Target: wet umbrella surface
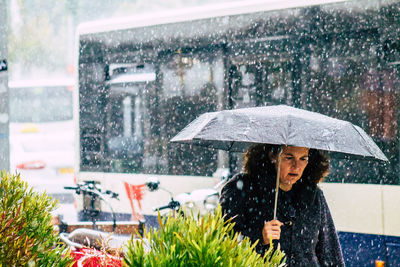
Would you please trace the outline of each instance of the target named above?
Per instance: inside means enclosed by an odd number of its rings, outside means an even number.
[[[274,106],[256,107],[207,113],[203,114],[191,123],[172,139],[171,142],[186,143],[230,151],[243,152],[252,144],[278,144],[312,148],[327,151],[335,156],[383,160],[387,161],[386,157],[370,137],[359,127],[349,122],[333,118],[317,113],[282,105]]]

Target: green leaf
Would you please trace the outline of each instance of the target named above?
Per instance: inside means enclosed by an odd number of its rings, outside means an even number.
[[[72,260],[68,250],[62,245],[60,245],[58,236],[53,230],[50,211],[56,207],[57,202],[47,195],[38,193],[29,188],[27,183],[23,181],[19,174],[12,175],[7,172],[1,172],[0,191],[0,237],[2,241],[0,245],[0,266],[71,266]]]
[[[263,257],[255,252],[255,247],[257,243],[252,244],[248,238],[239,241],[239,235],[234,232],[231,220],[224,220],[221,209],[219,206],[214,214],[207,214],[202,217],[197,217],[187,213],[185,217],[172,214],[165,221],[159,214],[158,218],[161,226],[159,230],[151,230],[145,234],[144,238],[150,245],[150,250],[144,251],[143,246],[133,241],[133,237],[127,245],[124,263],[127,266],[147,266],[145,267],[166,266],[170,267],[179,266],[223,266],[270,266],[277,267],[284,263],[284,254],[278,247],[272,255],[273,249],[268,256]]]

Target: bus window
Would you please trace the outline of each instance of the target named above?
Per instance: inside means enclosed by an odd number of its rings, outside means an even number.
[[[397,121],[398,107],[396,103],[398,102],[395,89],[398,84],[398,76],[396,70],[379,67],[378,46],[372,34],[354,38],[350,36],[339,38],[332,37],[328,42],[314,43],[308,66],[303,66],[303,91],[307,93],[307,104],[315,111],[341,119],[349,121],[365,129],[374,139],[385,154],[389,156],[390,163],[384,165],[374,162],[359,160],[349,161],[337,159],[331,159],[332,169],[327,181],[332,182],[342,182],[380,184],[396,184],[400,183],[394,170],[398,165],[398,156],[393,147],[398,144]]]
[[[10,81],[10,91],[9,95],[10,103],[10,122],[15,122],[19,123],[22,122],[29,123],[48,122],[72,120],[72,90],[68,87],[71,85],[59,86],[28,86],[20,87],[16,84]]]
[[[242,60],[233,59],[230,72],[232,81],[230,82],[231,90],[232,108],[249,107],[264,105],[280,104],[293,105],[293,81],[291,65],[288,59],[283,60],[265,59],[261,58],[257,59],[249,59],[240,59]]]
[[[89,129],[81,129],[84,136],[83,141],[89,144],[80,152],[85,154],[81,163],[84,168],[102,168],[105,172],[134,173],[150,173],[210,176],[216,171],[218,160],[216,151],[199,147],[180,146],[169,144],[169,140],[191,121],[204,112],[215,111],[218,107],[223,105],[222,99],[223,89],[223,63],[221,57],[211,57],[198,53],[184,53],[178,52],[164,55],[158,68],[154,64],[148,63],[143,64],[135,63],[111,64],[106,67],[108,80],[106,87],[98,89],[100,93],[98,97],[102,101],[96,101],[95,106],[100,112],[98,121],[92,112],[90,117],[85,118],[84,114],[89,114],[86,109],[82,109],[81,119],[88,120],[85,126]],[[103,119],[105,123],[104,129],[98,127]],[[85,98],[82,102],[86,101],[95,102]]]
[[[170,54],[165,57],[160,68],[160,75],[162,79],[161,106],[163,110],[162,126],[161,136],[164,143],[160,148],[162,157],[168,161],[167,169],[162,170],[165,173],[172,174],[195,175],[210,176],[216,171],[217,165],[217,152],[207,148],[197,147],[172,145],[167,142],[189,123],[201,114],[207,112],[216,111],[218,106],[222,105],[221,101],[223,92],[222,88],[223,80],[223,63],[219,51],[214,51],[208,55],[205,53],[181,53],[179,52]],[[210,55],[215,55],[215,57],[210,57]]]
[[[111,172],[129,172],[138,173],[143,171],[143,162],[146,157],[144,150],[144,138],[143,127],[146,115],[148,111],[144,102],[145,97],[155,79],[155,75],[154,68],[148,64],[144,65],[128,64],[116,64],[109,67],[109,75],[110,79],[108,83],[109,89],[105,112],[106,120],[105,143],[105,159],[109,164]]]

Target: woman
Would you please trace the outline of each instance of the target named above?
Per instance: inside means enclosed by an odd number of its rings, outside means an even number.
[[[244,159],[244,172],[233,177],[222,189],[220,201],[223,210],[228,218],[232,218],[235,223],[235,230],[248,237],[254,242],[258,240],[257,251],[262,254],[269,246],[270,239],[277,239],[281,245],[281,249],[286,253],[288,266],[345,266],[332,218],[327,204],[322,192],[316,185],[328,174],[329,166],[329,159],[319,151],[302,147],[262,145],[255,145],[248,150]],[[277,215],[277,220],[273,220],[273,216],[276,174],[278,166],[278,156],[281,149],[280,178],[280,184]]]

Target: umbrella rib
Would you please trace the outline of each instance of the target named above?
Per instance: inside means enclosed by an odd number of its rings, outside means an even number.
[[[368,151],[372,157],[377,158],[382,160],[382,158],[380,158],[380,155],[376,155],[375,151],[372,150],[369,144],[371,143],[367,140],[365,138],[361,132],[360,134],[360,132],[357,128],[356,126],[351,123],[351,125],[359,134],[359,135],[365,143],[367,145],[365,146]],[[386,156],[383,153],[384,158],[383,159],[384,161],[386,157],[386,160],[388,160]]]

